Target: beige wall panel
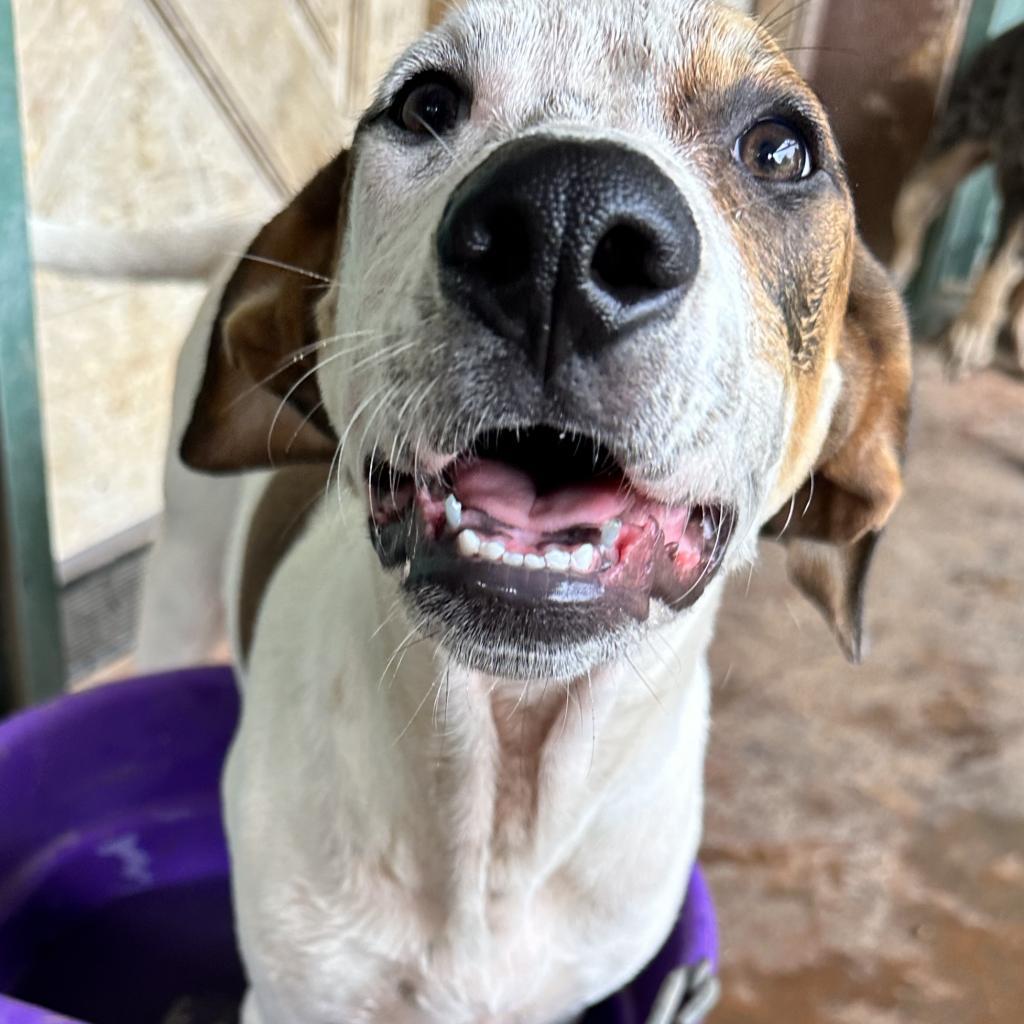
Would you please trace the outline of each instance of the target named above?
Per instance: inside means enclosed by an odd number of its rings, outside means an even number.
[[[19,18],[19,41],[25,72],[22,82],[26,120],[29,191],[34,214],[70,224],[166,228],[177,223],[267,214],[277,202],[226,124],[213,111],[206,94],[159,35],[136,2],[107,15],[102,34],[109,46],[79,45],[66,37],[78,34],[81,26],[59,13],[75,4],[51,4],[49,25],[37,11],[31,19]],[[32,8],[32,0],[21,0],[21,7]]]
[[[352,110],[357,111],[365,107],[378,83],[392,61],[428,24],[430,12],[430,0],[351,0],[352,19],[350,33],[351,58],[350,71],[350,102]]]
[[[55,556],[62,562],[160,512],[162,465],[169,424],[174,368],[179,350],[206,288],[201,285],[146,285],[66,279],[52,273],[37,274],[39,314],[37,320]]]
[[[249,0],[231,16],[225,16],[225,2],[213,3],[208,0],[177,0],[177,5],[195,32],[203,49],[222,74],[226,86],[248,114],[263,143],[293,190],[298,188],[337,151],[343,141],[343,125],[337,106],[332,60],[315,31],[315,24],[297,1]]]
[[[102,77],[110,56],[124,43],[124,19],[119,17],[125,0],[91,0],[87,3],[75,3],[64,0],[13,0],[17,35],[21,98],[24,114],[23,145],[27,164],[37,166],[48,141],[73,119],[78,100],[97,77]]]

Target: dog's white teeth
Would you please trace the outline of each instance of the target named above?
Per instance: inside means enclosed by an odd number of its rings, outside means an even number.
[[[506,549],[503,543],[496,541],[490,541],[483,544],[480,550],[480,556],[486,561],[497,563],[502,561],[506,553]]]
[[[466,530],[459,534],[457,541],[457,548],[461,556],[469,558],[474,557],[480,554],[482,546],[481,538],[473,530]]]
[[[547,552],[545,558],[545,563],[548,568],[554,571],[561,572],[567,571],[570,567],[572,562],[572,558],[569,552],[559,549],[552,549]]]
[[[571,565],[574,570],[581,573],[589,573],[593,568],[596,551],[593,545],[587,544],[578,547],[571,557]]]
[[[608,561],[608,552],[599,552],[594,544],[584,544],[572,551],[551,547],[544,556],[537,553],[525,554],[507,550],[505,543],[499,540],[485,540],[472,530],[464,530],[458,534],[456,545],[458,553],[465,558],[479,558],[487,562],[517,569],[524,568],[533,571],[549,570],[561,573],[572,571],[581,574],[588,574],[596,571],[602,563]]]
[[[601,543],[604,548],[612,548],[617,542],[621,536],[623,524],[620,520],[612,520],[603,527],[601,534]]]
[[[447,524],[452,530],[456,530],[461,526],[462,520],[463,506],[454,495],[449,495],[445,502],[445,513]]]

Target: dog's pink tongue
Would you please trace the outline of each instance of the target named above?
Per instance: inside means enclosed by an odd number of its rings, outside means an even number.
[[[505,464],[481,459],[463,467],[457,473],[454,483],[455,495],[465,508],[479,510],[504,525],[543,534],[555,533],[581,526],[600,526],[622,515],[628,500],[624,489],[616,480],[601,480],[569,485],[553,493],[538,496],[534,482],[528,473]]]

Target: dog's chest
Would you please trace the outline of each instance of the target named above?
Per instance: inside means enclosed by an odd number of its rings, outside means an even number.
[[[406,879],[412,851],[367,851],[367,858],[349,865],[345,896],[333,885],[296,885],[270,921],[265,919],[254,933],[261,950],[255,958],[275,972],[293,1001],[287,1018],[306,1023],[337,1020],[341,1024],[388,1021],[397,1024],[549,1024],[565,1020],[629,980],[645,964],[674,917],[686,862],[680,857],[678,866],[636,849],[631,864],[608,865],[617,877],[605,877],[584,853],[559,866],[550,877],[512,857],[496,857],[491,871],[478,880],[444,878],[441,870],[413,882]],[[686,844],[685,829],[667,826],[667,835],[675,834],[680,848]]]
[[[406,773],[390,792],[365,786],[353,772],[343,813],[328,816],[298,808],[273,816],[256,828],[257,815],[231,833],[237,885],[248,892],[239,917],[255,987],[273,989],[284,1002],[281,1019],[301,1024],[379,1022],[405,1024],[558,1024],[627,982],[648,962],[674,919],[690,869],[699,826],[699,800],[679,791],[679,779],[699,780],[683,763],[660,764],[671,786],[630,784],[619,801],[590,762],[591,722],[575,717],[560,728],[559,751],[577,736],[588,756],[550,761],[524,752],[539,748],[520,732],[489,745],[490,758],[471,748]],[[255,787],[282,808],[294,789],[275,771],[245,771],[245,788]],[[324,774],[308,766],[300,773],[307,779]]]

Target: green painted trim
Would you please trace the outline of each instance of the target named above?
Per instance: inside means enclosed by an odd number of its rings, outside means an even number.
[[[958,191],[946,213],[931,229],[921,268],[907,294],[917,327],[922,334],[931,334],[943,325],[993,243],[997,230],[999,207],[992,169],[984,168],[967,180]],[[958,73],[963,73],[984,43],[1024,20],[1024,0],[975,0],[968,19]]]
[[[57,594],[50,544],[35,345],[32,268],[28,247],[16,60],[10,0],[0,0],[0,594],[2,642],[0,649],[0,711],[41,700],[62,691],[64,682]]]

